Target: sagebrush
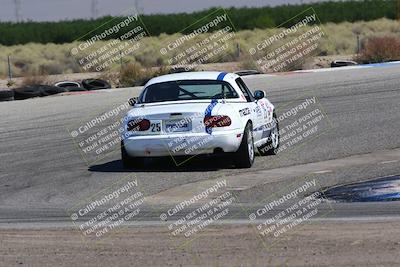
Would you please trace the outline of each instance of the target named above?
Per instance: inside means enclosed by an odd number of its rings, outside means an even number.
[[[63,74],[83,72],[75,58],[71,56],[70,52],[73,47],[76,47],[77,43],[63,44],[31,44],[12,46],[0,46],[0,76],[7,77],[7,56],[11,55],[12,66],[14,76],[22,76],[26,73],[37,73],[44,72],[50,74]],[[372,37],[396,37],[400,36],[400,22],[388,19],[380,19],[374,21],[364,22],[364,21],[352,23],[348,22],[338,23],[328,23],[321,26],[326,34],[321,40],[317,53],[318,56],[331,55],[348,55],[351,57],[357,52],[357,35],[362,41]],[[248,49],[272,34],[282,29],[257,29],[255,30],[245,30],[237,32],[232,42],[240,47],[241,57],[237,58],[237,51],[234,45],[226,50],[222,57],[204,63],[242,61],[243,68],[253,68],[254,65],[248,55]],[[168,57],[161,55],[160,50],[167,41],[175,38],[179,38],[181,34],[168,35],[164,34],[157,37],[147,37],[142,40],[142,48],[133,54],[124,57],[124,64],[139,64],[147,69],[154,67],[164,66],[168,61]],[[196,41],[205,37],[199,36],[199,37],[185,43],[182,49],[186,49],[194,45]],[[98,42],[93,45],[93,49],[103,46],[104,42]],[[114,71],[118,71],[119,65],[117,62],[113,67]]]
[[[373,63],[384,62],[389,61],[400,60],[400,37],[389,37],[372,37],[365,40],[363,47],[359,55],[355,56],[355,60],[361,63]]]

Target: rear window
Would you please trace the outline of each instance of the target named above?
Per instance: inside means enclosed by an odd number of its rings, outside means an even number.
[[[139,103],[149,103],[169,101],[191,100],[212,99],[225,99],[238,98],[239,96],[229,83],[223,81],[203,80],[184,80],[182,81],[174,81],[154,84],[149,86],[144,90],[139,98]]]

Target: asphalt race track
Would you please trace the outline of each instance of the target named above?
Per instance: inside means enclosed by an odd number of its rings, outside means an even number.
[[[231,223],[245,223],[250,211],[265,204],[264,200],[276,192],[302,183],[303,179],[316,179],[319,188],[392,175],[400,174],[400,65],[384,67],[353,69],[313,73],[292,73],[277,76],[263,75],[244,77],[250,88],[265,90],[269,99],[276,105],[278,112],[283,113],[287,107],[304,99],[316,97],[318,104],[324,111],[324,124],[316,136],[294,145],[277,156],[257,157],[254,167],[249,170],[234,169],[224,161],[196,157],[183,166],[176,167],[174,163],[164,160],[155,160],[147,163],[146,168],[141,170],[123,170],[119,150],[93,163],[86,163],[73,141],[67,127],[78,125],[87,118],[105,112],[137,95],[141,88],[116,89],[84,95],[60,96],[0,103],[0,218],[2,227],[6,227],[9,222],[33,224],[57,222],[70,223],[68,210],[125,177],[134,177],[149,200],[138,220],[160,223],[159,215],[168,206],[188,198],[203,188],[213,184],[216,179],[225,179],[229,182],[226,190],[235,193],[238,201],[233,208],[236,215],[229,218]],[[398,216],[400,209],[399,202],[381,202],[377,203],[323,203],[322,210],[330,210],[329,214],[320,219],[381,219]]]

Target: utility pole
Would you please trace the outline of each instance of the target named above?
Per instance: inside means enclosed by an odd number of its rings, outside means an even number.
[[[397,0],[397,19],[400,23],[400,0]]]
[[[21,13],[21,0],[14,0],[15,10],[15,16],[16,22],[20,22],[22,20]]]
[[[357,52],[356,50],[357,54],[359,54],[361,50],[361,45],[360,36],[361,35],[357,34]]]
[[[139,7],[138,0],[135,0],[134,3],[135,10],[138,14],[139,11],[138,9]]]
[[[142,7],[140,6],[139,1],[140,0],[134,0],[135,13],[136,12],[138,14],[143,14],[144,11]]]
[[[11,82],[13,77],[11,66],[11,61],[10,56],[9,54],[7,58],[8,64],[8,74],[9,82]]]
[[[92,19],[96,19],[98,16],[98,0],[92,0],[91,7]]]

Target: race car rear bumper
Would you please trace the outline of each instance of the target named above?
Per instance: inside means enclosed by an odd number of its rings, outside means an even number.
[[[225,152],[236,152],[238,149],[242,140],[243,132],[240,130],[230,130],[228,131],[215,131],[211,134],[203,133],[178,134],[162,135],[131,136],[124,139],[124,146],[127,154],[133,157],[151,157],[174,156],[191,156],[201,154],[212,154],[217,150]]]

